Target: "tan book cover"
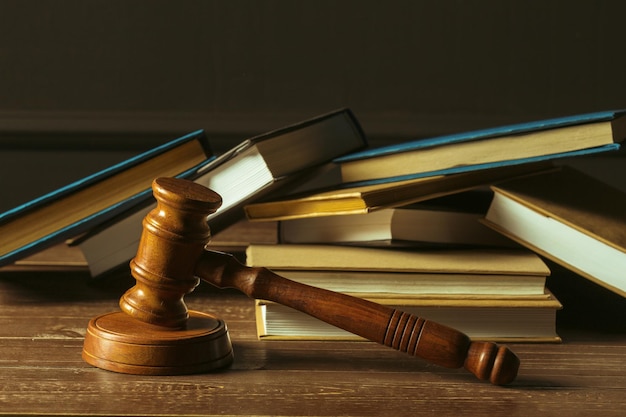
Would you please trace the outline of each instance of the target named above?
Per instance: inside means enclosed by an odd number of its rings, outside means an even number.
[[[530,176],[497,184],[492,187],[495,193],[493,201],[485,219],[486,224],[533,250],[589,279],[626,297],[626,201],[626,194],[572,168],[563,168],[562,170]]]

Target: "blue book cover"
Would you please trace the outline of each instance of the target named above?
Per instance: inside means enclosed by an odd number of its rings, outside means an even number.
[[[96,184],[104,180],[162,154],[187,142],[198,141],[203,147],[205,154],[205,161],[179,174],[180,178],[194,178],[200,169],[215,158],[203,130],[198,130],[161,145],[114,165],[48,193],[0,214],[0,226],[51,203]],[[0,253],[0,265],[5,265],[49,246],[56,244],[85,232],[121,212],[135,206],[143,203],[152,197],[151,190],[148,186],[145,190],[71,224],[7,253]]]
[[[611,120],[620,115],[624,114],[625,110],[610,110],[549,119],[516,124],[458,133],[410,141],[388,146],[373,148],[351,154],[335,159],[337,163],[347,162],[422,149],[438,146],[502,136],[514,135],[581,124],[591,123]]]

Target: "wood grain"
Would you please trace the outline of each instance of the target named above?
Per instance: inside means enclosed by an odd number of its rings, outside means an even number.
[[[562,330],[563,344],[512,344],[522,363],[518,379],[506,387],[476,383],[473,376],[463,371],[438,367],[370,342],[281,342],[256,340],[252,300],[234,291],[218,291],[204,284],[186,298],[191,309],[219,314],[228,324],[235,353],[235,363],[227,370],[197,375],[156,377],[119,374],[88,366],[81,358],[84,329],[91,317],[116,308],[120,293],[133,282],[130,277],[120,276],[97,285],[90,283],[86,273],[52,272],[0,272],[0,414],[73,415],[187,415],[298,416],[379,415],[410,416],[428,415],[585,416],[593,415],[622,416],[626,405],[626,335],[622,332],[578,328],[571,322]],[[608,323],[610,317],[595,317]],[[616,330],[621,325],[613,319]]]

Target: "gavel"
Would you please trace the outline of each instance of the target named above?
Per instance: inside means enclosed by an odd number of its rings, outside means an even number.
[[[220,207],[222,200],[219,194],[192,181],[172,178],[156,178],[151,186],[158,205],[143,219],[143,229],[137,254],[130,264],[131,272],[137,283],[120,298],[120,311],[99,316],[89,322],[82,355],[89,364],[108,370],[125,373],[159,375],[203,372],[229,365],[234,358],[226,324],[216,316],[187,309],[183,298],[203,280],[219,288],[237,289],[252,298],[276,302],[295,309],[366,339],[412,355],[446,368],[465,368],[479,379],[498,385],[508,384],[516,378],[520,363],[518,358],[508,347],[482,341],[471,341],[467,335],[447,326],[360,298],[307,285],[286,279],[265,268],[244,266],[233,255],[207,249],[211,231],[206,218]]]

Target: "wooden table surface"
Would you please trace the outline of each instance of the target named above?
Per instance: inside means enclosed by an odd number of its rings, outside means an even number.
[[[138,376],[114,373],[89,366],[80,357],[87,320],[105,312],[116,311],[119,297],[133,282],[125,273],[96,284],[82,271],[33,271],[16,269],[0,271],[0,414],[73,415],[143,415],[342,416],[500,415],[513,416],[626,416],[626,340],[623,299],[595,289],[570,290],[569,280],[559,294],[566,307],[560,319],[559,331],[565,341],[561,344],[520,344],[510,345],[523,361],[519,377],[511,386],[499,387],[478,381],[465,371],[443,369],[370,342],[300,342],[257,341],[255,332],[253,301],[235,292],[215,290],[204,285],[185,298],[190,308],[219,315],[228,323],[236,358],[229,369],[205,374],[181,376]],[[568,309],[569,302],[585,308]]]

